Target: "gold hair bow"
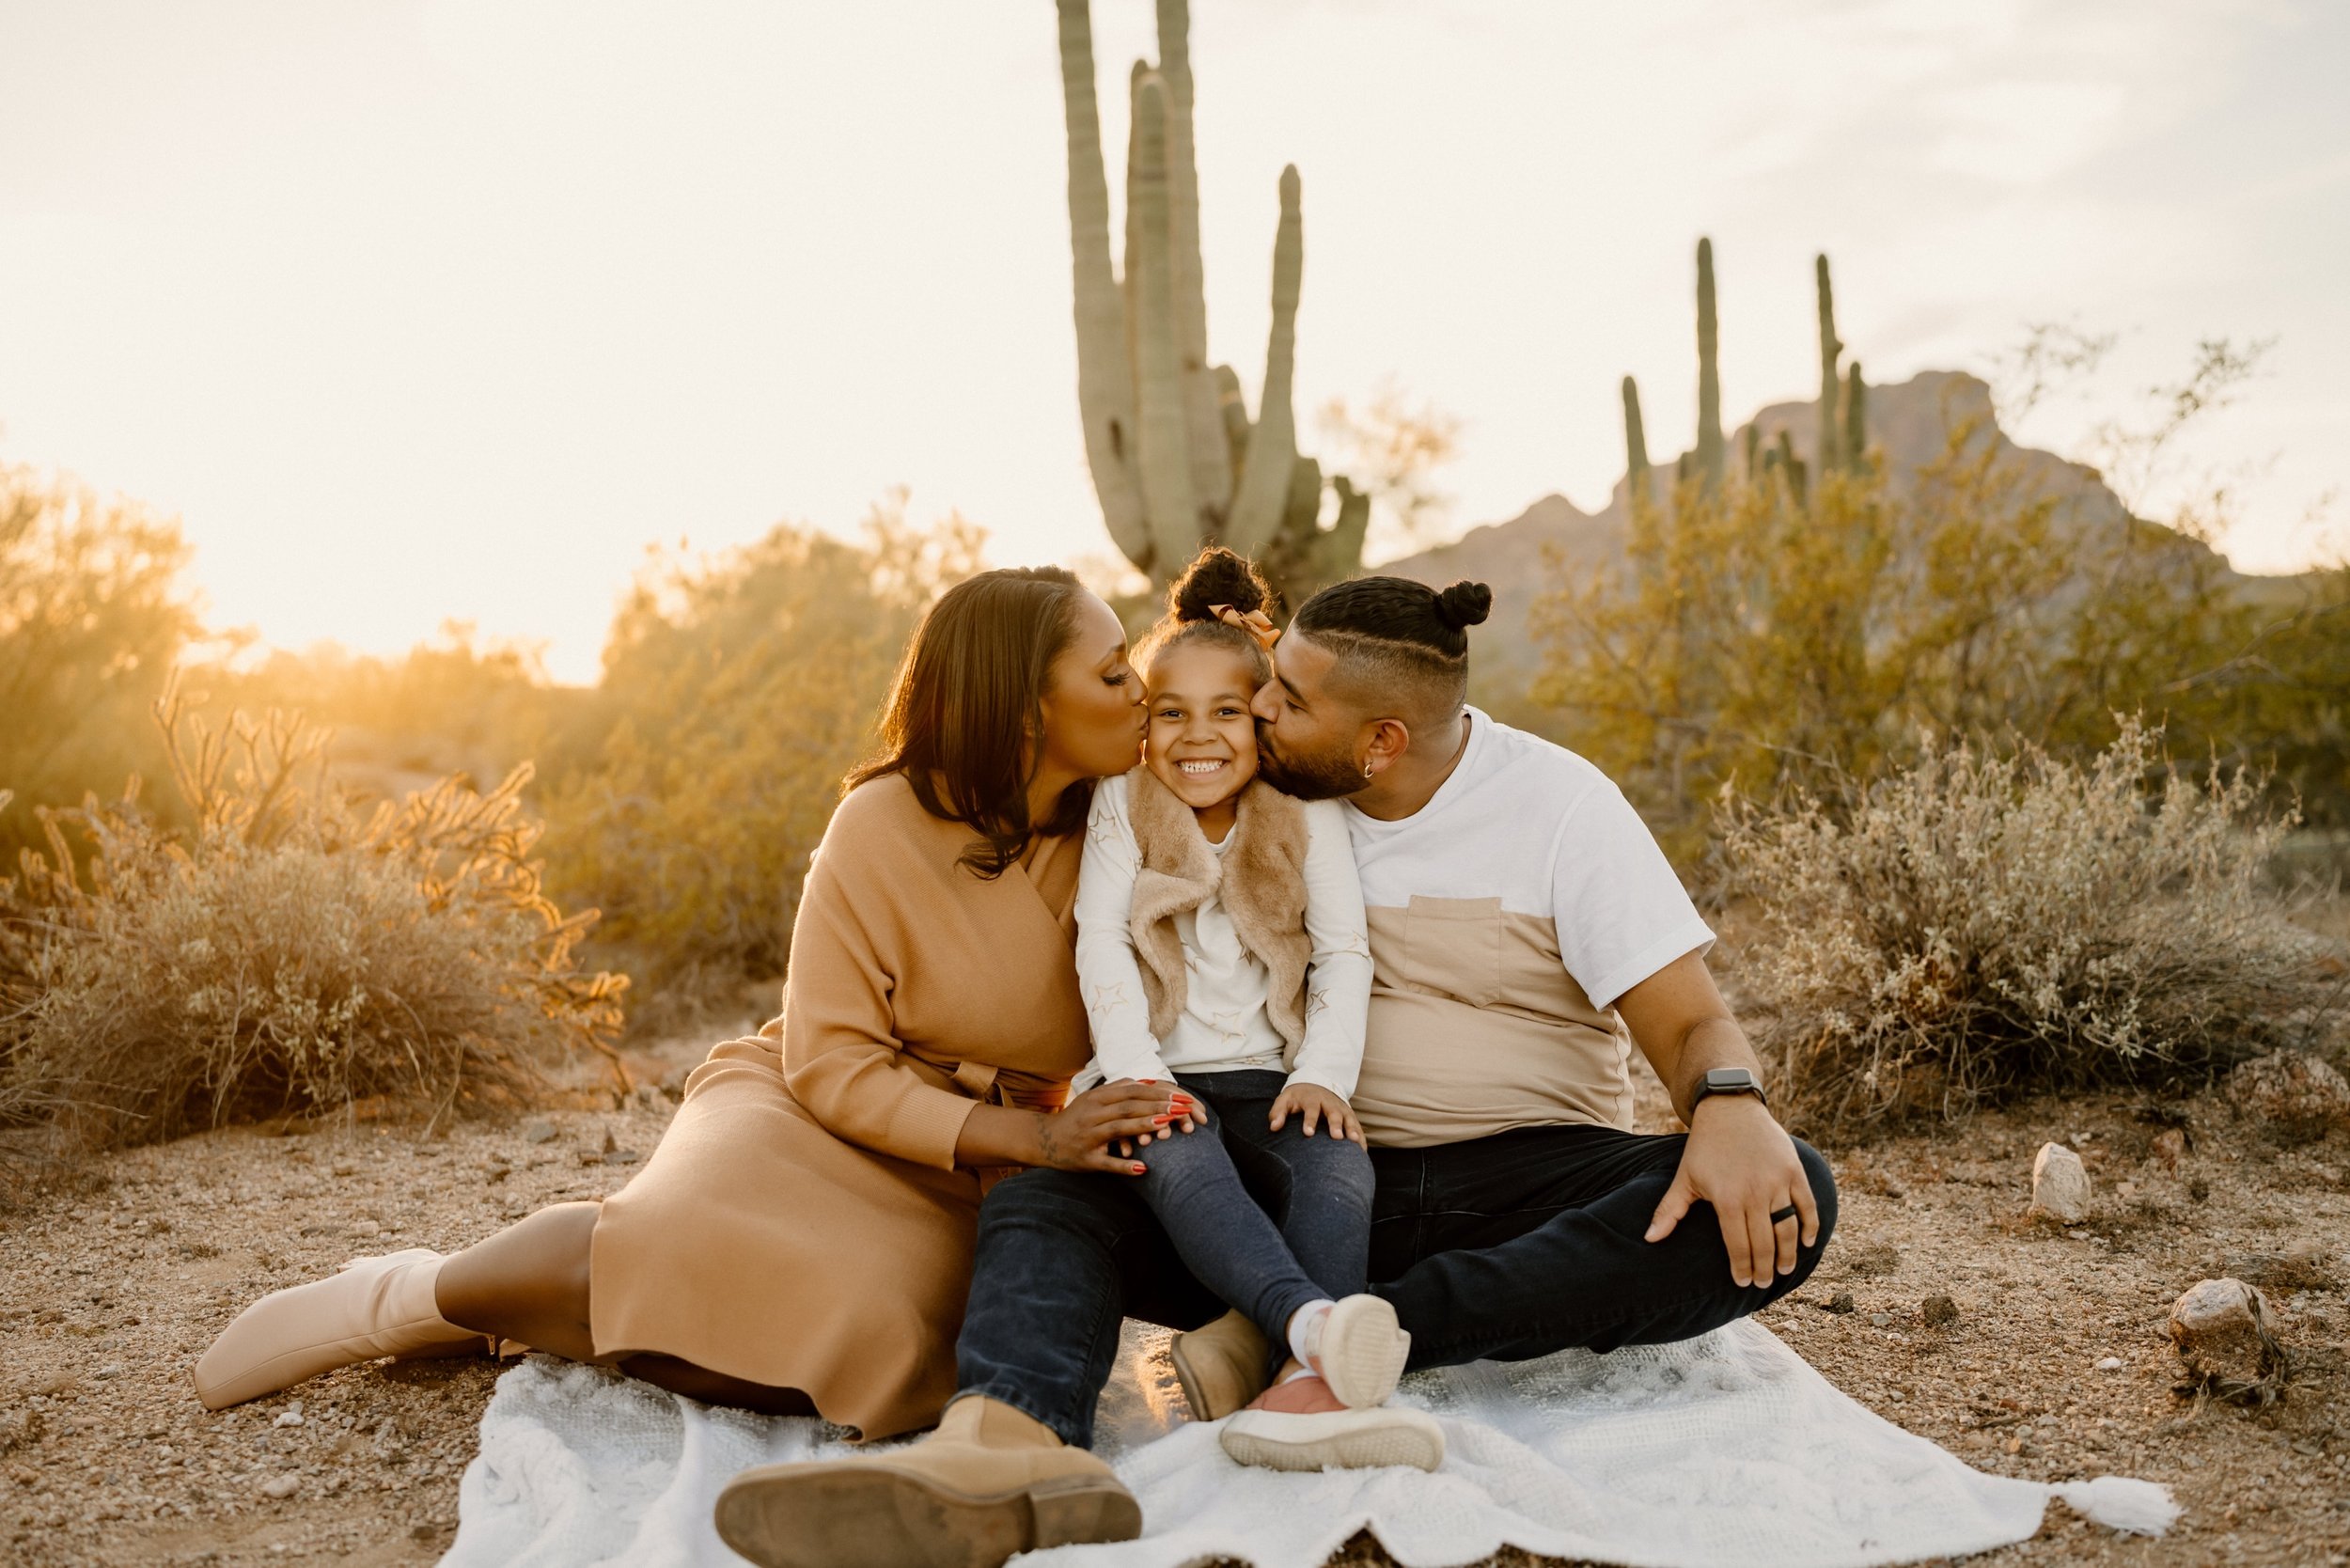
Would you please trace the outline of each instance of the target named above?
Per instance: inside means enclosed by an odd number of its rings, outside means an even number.
[[[1243,631],[1252,636],[1268,654],[1272,652],[1281,634],[1262,610],[1243,612],[1229,604],[1214,604],[1209,607],[1217,619]]]

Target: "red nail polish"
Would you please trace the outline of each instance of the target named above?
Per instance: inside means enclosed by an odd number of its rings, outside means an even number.
[[[1139,1162],[1131,1167],[1131,1173],[1138,1176],[1145,1173],[1147,1168]]]

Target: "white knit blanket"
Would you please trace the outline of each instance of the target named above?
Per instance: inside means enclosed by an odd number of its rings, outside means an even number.
[[[1316,1568],[1358,1529],[1369,1529],[1405,1568],[1470,1563],[1509,1544],[1541,1555],[1653,1567],[1831,1568],[1959,1556],[2030,1537],[2053,1495],[2104,1523],[2158,1534],[2176,1513],[2160,1487],[2111,1477],[2054,1486],[1982,1474],[1845,1397],[1761,1325],[1744,1322],[1684,1344],[1449,1369],[1409,1378],[1397,1397],[1441,1419],[1449,1455],[1435,1474],[1398,1468],[1290,1475],[1235,1466],[1220,1451],[1214,1425],[1187,1422],[1165,1356],[1166,1335],[1130,1325],[1118,1372],[1103,1399],[1097,1445],[1142,1502],[1146,1533],[1136,1543],[1052,1549],[1018,1559],[1025,1568],[1172,1568],[1227,1556],[1267,1568]],[[481,1451],[462,1480],[460,1529],[445,1568],[723,1567],[740,1563],[712,1530],[712,1502],[728,1478],[747,1466],[852,1452],[835,1430],[809,1419],[760,1418],[698,1404],[586,1366],[534,1356],[501,1377],[481,1426]]]

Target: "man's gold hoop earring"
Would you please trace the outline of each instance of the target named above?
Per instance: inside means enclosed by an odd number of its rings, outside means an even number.
[[[1363,771],[1366,780],[1371,779],[1373,776],[1373,771],[1371,763],[1366,762]]]

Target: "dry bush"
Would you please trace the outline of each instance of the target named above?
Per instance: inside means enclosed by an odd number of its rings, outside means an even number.
[[[1940,751],[1837,802],[1795,794],[1779,806],[1731,805],[1723,847],[1733,893],[1750,900],[1756,933],[1742,967],[1761,1014],[1761,1043],[1778,1054],[1791,1097],[1809,1124],[1822,1127],[1932,1113],[1950,1119],[2014,1092],[2146,1081],[2207,1072],[2279,1045],[2306,1043],[2328,991],[2318,962],[2326,945],[2292,922],[2293,903],[2263,873],[2294,819],[2263,812],[2258,781],[2240,772],[2197,783],[2160,764],[2157,734],[2135,723],[2085,766],[2029,749],[2008,758],[1963,745]]]
[[[440,1117],[513,1101],[532,1089],[543,1065],[567,1049],[610,1046],[625,979],[582,972],[572,954],[594,912],[565,917],[543,896],[531,853],[540,830],[519,808],[526,768],[484,795],[453,779],[358,819],[330,792],[321,760],[326,734],[296,719],[243,720],[212,734],[169,694],[157,707],[172,773],[196,825],[183,836],[160,828],[129,791],[119,803],[40,812],[50,851],[24,855],[18,876],[0,880],[0,1114],[25,1144],[72,1148],[145,1141],[243,1118],[346,1109],[381,1096],[415,1105]]]
[[[653,559],[619,614],[604,657],[604,676],[581,726],[597,736],[590,750],[550,758],[546,792],[551,876],[558,894],[603,909],[597,947],[639,978],[651,1001],[633,1008],[634,1027],[653,1032],[698,1026],[703,1012],[738,1010],[754,985],[771,1006],[782,974],[801,878],[838,801],[842,776],[868,753],[891,673],[921,609],[948,585],[979,568],[977,531],[954,519],[930,531],[905,525],[898,498],[877,509],[859,545],[785,525],[756,542],[706,560]]]

